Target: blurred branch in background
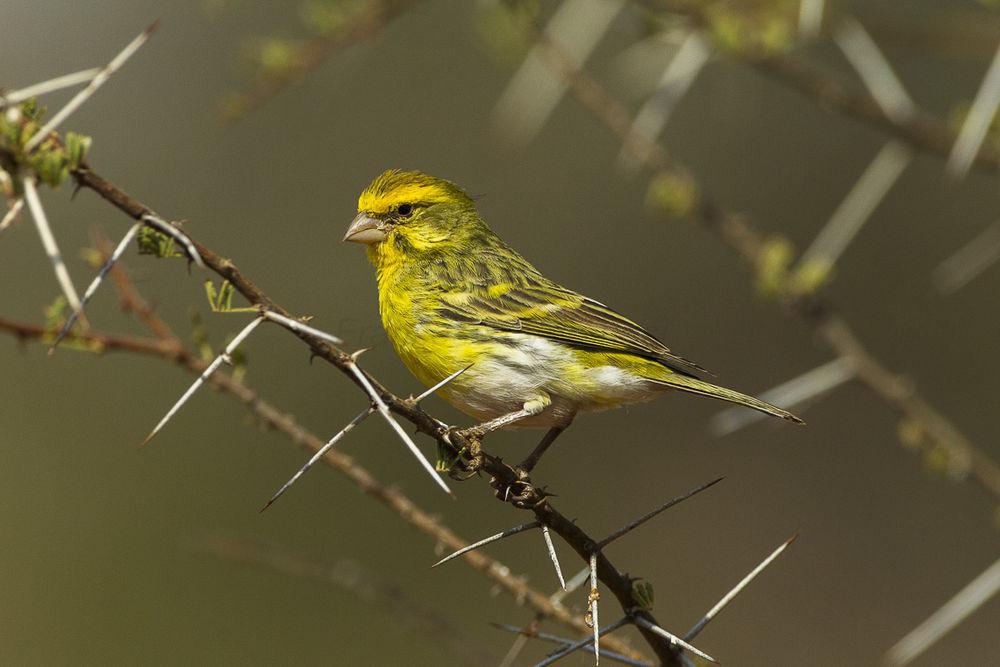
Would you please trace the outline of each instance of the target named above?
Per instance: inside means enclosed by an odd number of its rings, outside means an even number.
[[[313,36],[303,43],[272,37],[264,39],[257,48],[258,71],[254,80],[245,91],[231,93],[222,101],[220,110],[225,120],[236,120],[257,109],[283,90],[301,80],[335,53],[353,45],[369,41],[376,37],[391,20],[421,0],[371,0],[363,3],[346,3],[312,2],[304,5],[303,17]]]
[[[885,657],[885,664],[894,667],[899,667],[908,664],[918,657],[932,645],[1000,591],[1000,560],[997,560],[959,592],[943,606],[891,648]]]
[[[739,33],[740,7],[738,3],[701,2],[693,0],[632,0],[651,12],[669,12],[686,16],[699,28],[714,36],[721,53],[730,59],[747,64],[817,103],[824,109],[869,123],[915,148],[946,156],[952,151],[958,135],[948,124],[914,107],[911,112],[902,116],[887,112],[872,95],[845,81],[839,76],[790,52],[791,43],[785,38],[775,38],[774,43],[763,43]],[[1000,169],[1000,145],[994,140],[982,145],[970,164],[980,170],[994,172]],[[855,47],[859,42],[856,29],[860,24],[850,17],[828,16],[826,20],[840,26],[837,34],[844,35],[843,21],[847,21],[847,30],[855,34],[847,38]],[[757,3],[749,3],[741,9],[749,14],[758,7]]]
[[[857,377],[903,416],[905,426],[916,436],[909,440],[954,479],[971,481],[995,503],[1000,502],[1000,468],[992,458],[966,438],[955,425],[921,396],[909,381],[886,368],[867,348],[829,300],[815,292],[829,276],[828,270],[801,283],[804,273],[787,271],[791,256],[790,250],[781,250],[785,242],[767,238],[752,225],[747,217],[726,211],[714,202],[694,176],[674,159],[658,144],[644,141],[631,132],[631,113],[596,80],[565,57],[561,47],[544,34],[537,32],[537,43],[554,73],[566,81],[573,96],[623,142],[624,147],[654,178],[654,185],[666,183],[669,197],[652,197],[662,214],[677,217],[688,215],[713,232],[751,267],[758,281],[763,280],[769,291],[787,310],[809,326],[837,357],[848,361]],[[776,250],[786,256],[775,265],[772,259]]]
[[[247,564],[276,572],[286,576],[328,584],[352,594],[363,603],[382,610],[391,618],[390,627],[418,636],[422,640],[444,648],[459,664],[478,665],[493,664],[495,659],[474,644],[465,641],[463,632],[451,622],[446,614],[420,600],[409,597],[399,583],[390,581],[350,558],[341,558],[332,562],[322,562],[293,552],[281,546],[239,537],[216,535],[195,546],[225,561]]]

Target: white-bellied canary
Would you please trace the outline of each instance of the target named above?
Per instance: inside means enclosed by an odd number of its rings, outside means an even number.
[[[377,276],[380,312],[385,331],[407,368],[428,387],[464,368],[469,368],[439,391],[443,398],[478,420],[491,420],[486,431],[509,425],[550,428],[535,454],[539,455],[579,412],[602,410],[651,399],[669,390],[679,390],[732,402],[794,422],[802,421],[791,413],[750,396],[703,381],[704,369],[674,354],[649,332],[609,307],[549,280],[487,227],[469,196],[453,183],[418,172],[389,170],[377,177],[359,196],[358,211],[343,240],[365,244]]]

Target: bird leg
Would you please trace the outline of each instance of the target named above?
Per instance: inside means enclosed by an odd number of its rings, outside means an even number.
[[[467,429],[469,433],[474,433],[480,437],[487,434],[505,427],[523,419],[539,414],[551,403],[551,399],[546,396],[523,403],[522,409],[500,416]]]
[[[532,451],[518,466],[518,468],[529,474],[537,464],[543,455],[561,433],[570,425],[568,423],[564,425],[551,427]]]

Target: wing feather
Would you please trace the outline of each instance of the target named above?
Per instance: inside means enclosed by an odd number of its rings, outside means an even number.
[[[656,361],[676,372],[696,378],[709,373],[698,365],[674,354],[660,341],[637,324],[609,307],[549,281],[535,272],[519,274],[520,284],[496,280],[478,284],[473,291],[443,293],[438,314],[445,318],[466,323],[474,323],[500,330],[534,334],[584,349],[630,354]]]

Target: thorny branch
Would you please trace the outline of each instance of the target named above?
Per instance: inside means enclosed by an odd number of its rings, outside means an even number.
[[[404,520],[448,549],[459,549],[467,543],[437,519],[419,507],[397,488],[383,484],[369,471],[349,456],[337,450],[330,450],[323,457],[323,462],[349,479],[362,490],[385,505]],[[497,584],[516,599],[522,601],[537,612],[583,634],[591,632],[583,620],[532,587],[510,572],[509,568],[482,552],[474,551],[465,555],[465,562]],[[264,425],[286,436],[294,443],[311,452],[317,451],[325,444],[322,439],[295,421],[292,416],[261,398],[253,389],[223,373],[215,373],[207,381],[217,389],[240,402]],[[146,338],[108,334],[91,330],[72,334],[72,340],[95,344],[100,352],[126,352],[156,357],[178,365],[195,375],[201,374],[207,366],[205,362],[187,350],[179,340],[171,335]],[[139,315],[151,329],[163,331],[164,324],[135,292],[130,282],[122,278],[120,270],[117,266],[112,273],[122,291],[122,300],[126,307]],[[0,330],[24,341],[45,340],[54,333],[40,325],[19,322],[0,318]],[[643,659],[642,655],[620,640],[610,636],[605,641],[608,647],[637,659]]]
[[[885,367],[868,349],[828,298],[818,295],[786,294],[781,301],[786,310],[806,324],[837,356],[849,362],[860,380],[908,420],[917,425],[927,437],[919,439],[919,446],[928,453],[940,446],[948,452],[951,473],[957,478],[971,481],[995,502],[1000,500],[1000,465],[975,445],[944,415],[922,396],[908,380]],[[671,173],[691,184],[700,197],[691,213],[691,217],[713,232],[752,268],[760,266],[767,240],[745,216],[726,211],[709,197],[686,168],[674,160],[660,145],[630,131],[632,115],[600,83],[570,61],[560,47],[544,34],[537,33],[536,38],[546,61],[555,74],[566,81],[573,96],[623,142],[624,148],[652,174]]]
[[[433,438],[455,458],[457,467],[465,474],[481,472],[488,474],[498,497],[518,508],[531,511],[539,521],[561,536],[584,560],[588,560],[597,548],[597,542],[553,507],[545,490],[533,484],[525,471],[509,465],[483,449],[481,436],[475,427],[455,429],[434,418],[413,402],[397,396],[355,365],[354,357],[308,331],[285,327],[308,345],[313,355],[332,364],[363,389],[363,376],[390,410],[411,422],[420,431]],[[461,540],[398,492],[382,485],[344,454],[331,450],[324,459],[369,493],[388,505],[406,520],[444,544],[461,546]],[[246,387],[226,377],[214,373],[209,381],[241,400],[266,423],[289,436],[293,441],[316,451],[325,443],[298,425],[289,417],[264,402]],[[275,302],[231,261],[191,238],[193,247],[207,268],[226,280],[255,307],[287,316],[288,312]],[[143,221],[152,212],[149,208],[83,163],[71,172],[79,187],[91,190],[134,220]],[[619,571],[603,553],[598,553],[598,578],[613,594],[627,614],[648,624],[658,625],[649,610],[638,608],[632,594],[633,579]],[[499,580],[503,586],[542,612],[585,632],[582,622],[551,603],[549,599],[510,577]],[[681,655],[668,640],[645,627],[636,625],[648,644],[665,665],[680,664]],[[180,350],[171,349],[169,358],[193,371],[204,372],[205,364]],[[498,566],[477,552],[464,555],[476,569],[490,573]],[[633,649],[620,645],[612,647],[627,655],[636,655]],[[152,352],[159,347],[145,346],[141,351]]]

